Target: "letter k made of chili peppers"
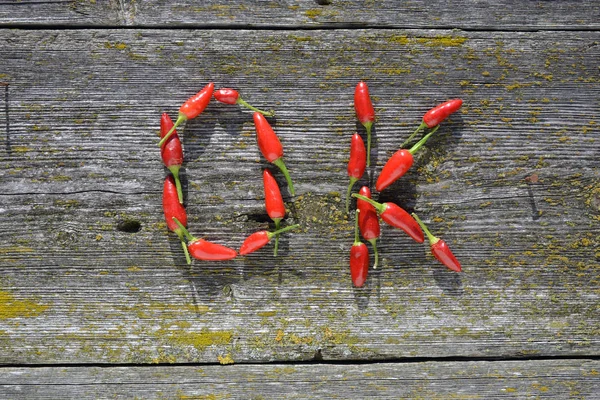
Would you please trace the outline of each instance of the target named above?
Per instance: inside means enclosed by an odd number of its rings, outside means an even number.
[[[371,101],[367,84],[363,81],[360,81],[355,88],[354,99],[354,105],[357,117],[360,123],[365,127],[367,134],[367,160],[366,165],[370,167],[371,139],[371,129],[375,119],[375,112]]]
[[[206,109],[213,95],[214,89],[214,83],[210,82],[203,89],[193,96],[191,97],[180,107],[178,117],[174,125],[164,137],[159,141],[159,146],[162,146],[180,124],[190,119],[196,118],[199,115]]]
[[[261,113],[255,112],[253,115],[255,126],[258,146],[265,159],[278,167],[283,173],[288,184],[289,189],[292,196],[295,195],[294,187],[288,171],[283,161],[283,148],[279,139],[266,119]]]

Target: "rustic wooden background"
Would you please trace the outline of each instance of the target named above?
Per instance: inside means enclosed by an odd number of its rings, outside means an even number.
[[[600,6],[594,1],[374,1],[122,0],[60,1],[0,1],[0,331],[0,398],[159,398],[163,399],[384,398],[462,399],[515,398],[600,398],[600,175]],[[298,195],[286,197],[289,223],[300,223],[304,229],[283,236],[278,258],[273,258],[271,248],[229,262],[185,264],[178,239],[167,231],[160,204],[164,172],[156,145],[160,114],[168,111],[175,118],[179,105],[208,82],[239,89],[246,101],[278,112],[272,123],[281,140]],[[449,272],[429,255],[427,246],[417,245],[400,232],[383,226],[380,269],[371,271],[365,288],[352,288],[347,259],[353,239],[352,221],[343,210],[350,134],[359,130],[353,110],[353,88],[360,79],[368,81],[376,111],[372,168],[361,184],[369,183],[430,107],[449,98],[462,97],[464,104],[419,154],[412,172],[376,197],[417,211],[435,232],[446,240],[462,262],[464,274]],[[261,169],[267,166],[257,149],[250,111],[213,102],[202,115],[180,130],[186,156],[183,179],[191,232],[236,248],[249,233],[269,226],[263,203]]]

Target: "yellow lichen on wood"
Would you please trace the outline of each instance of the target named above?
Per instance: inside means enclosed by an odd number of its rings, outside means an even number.
[[[169,338],[169,342],[181,345],[192,346],[199,350],[203,350],[208,347],[214,345],[226,345],[231,343],[233,335],[233,333],[229,331],[209,331],[205,329],[199,332],[171,332]]]
[[[11,293],[4,291],[0,291],[0,320],[14,318],[30,318],[38,316],[46,310],[49,306],[45,305],[29,300],[21,300],[15,299]]]

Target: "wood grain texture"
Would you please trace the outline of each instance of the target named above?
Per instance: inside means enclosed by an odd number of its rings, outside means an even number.
[[[497,27],[513,30],[583,28],[599,28],[600,10],[597,4],[574,1],[546,2],[528,2],[508,0],[498,1],[432,1],[418,0],[407,2],[400,2],[392,0],[374,1],[337,0],[325,1],[298,1],[294,0],[276,1],[243,1],[229,2],[224,0],[199,3],[190,0],[172,1],[153,0],[141,2],[131,2],[128,9],[135,23],[154,26],[169,26],[190,25],[194,26],[229,25],[271,26],[275,25],[316,27],[323,26],[340,26],[404,28],[436,28],[491,29]]]
[[[551,29],[599,29],[600,9],[596,2],[584,2],[576,0],[546,1],[517,1],[513,0],[491,1],[437,1],[416,0],[399,2],[392,0],[333,0],[329,1],[313,0],[303,1],[293,0],[263,1],[249,0],[211,0],[199,2],[191,0],[166,1],[162,0],[102,0],[26,1],[4,0],[0,3],[0,27],[18,24],[36,25],[95,26],[189,27],[203,28],[216,27],[322,27],[425,28],[438,28],[524,30]]]
[[[81,399],[96,398],[129,399],[319,399],[327,398],[354,399],[396,399],[400,398],[423,399],[534,399],[594,398],[600,389],[600,362],[580,360],[557,360],[553,361],[507,362],[433,362],[400,364],[388,363],[372,365],[264,365],[137,367],[89,368],[77,367],[55,368],[3,368],[0,372],[0,396],[5,398],[50,399]]]
[[[598,32],[470,32],[415,30],[213,31],[130,30],[0,31],[1,80],[8,82],[9,128],[1,112],[0,181],[0,364],[64,363],[251,362],[318,360],[381,360],[408,357],[494,357],[599,355],[599,258],[600,178],[598,174],[600,93]],[[284,235],[277,260],[269,249],[228,262],[185,265],[178,240],[166,231],[161,209],[162,168],[156,144],[160,112],[176,113],[179,104],[209,81],[239,89],[248,102],[278,111],[273,125],[286,149],[285,159],[297,187],[297,197],[285,196],[291,213],[286,223],[300,222],[304,230]],[[431,106],[454,96],[466,100],[462,111],[450,119],[418,157],[413,171],[377,197],[419,212],[434,232],[445,239],[463,263],[464,274],[448,272],[428,255],[427,246],[414,244],[401,232],[385,227],[380,247],[382,266],[371,273],[365,289],[352,289],[347,263],[353,228],[343,212],[349,137],[357,129],[352,102],[353,88],[360,78],[369,82],[378,117],[374,131],[373,176]],[[212,102],[204,114],[181,129],[186,156],[184,179],[191,232],[236,248],[249,233],[268,226],[262,198],[261,168],[267,167],[256,148],[250,112]],[[122,222],[139,221],[141,230],[129,233]]]
[[[124,8],[120,6],[120,0],[5,0],[1,0],[0,5],[0,27],[23,26],[37,26],[64,25],[72,27],[83,26],[105,26],[126,25],[128,21]]]

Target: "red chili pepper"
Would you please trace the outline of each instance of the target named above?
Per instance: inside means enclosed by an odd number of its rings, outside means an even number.
[[[403,230],[418,243],[422,243],[424,240],[424,235],[417,221],[406,211],[394,203],[389,202],[379,203],[369,198],[359,194],[353,194],[352,196],[365,201],[374,206],[374,207],[383,220],[388,224],[392,226]]]
[[[401,147],[407,145],[418,132],[426,127],[429,128],[437,127],[440,123],[449,117],[453,113],[457,111],[462,105],[463,101],[460,99],[454,99],[445,102],[431,109],[424,114],[422,123],[419,126],[409,137],[402,145]]]
[[[216,100],[223,103],[232,105],[237,104],[245,107],[256,112],[258,112],[266,116],[270,116],[271,118],[275,114],[273,110],[268,111],[264,111],[254,107],[245,101],[240,97],[239,92],[233,89],[229,88],[222,88],[214,91],[214,96]]]
[[[369,263],[369,255],[367,246],[359,240],[358,231],[358,215],[360,214],[360,210],[356,209],[355,226],[355,240],[350,251],[350,271],[353,284],[357,287],[362,287],[366,281],[368,273]]]
[[[177,218],[183,226],[187,226],[187,216],[186,211],[182,204],[179,201],[176,186],[173,177],[167,176],[163,185],[163,195],[162,199],[163,205],[163,210],[167,226],[172,231],[180,238],[185,255],[187,263],[192,264],[184,237],[184,231],[174,222],[173,218]]]
[[[370,242],[373,248],[375,257],[373,268],[376,269],[378,265],[378,252],[376,242],[380,235],[380,229],[379,218],[375,209],[371,204],[361,199],[357,199],[357,208],[360,212],[358,221],[361,234],[364,239]],[[367,186],[363,186],[359,191],[359,194],[371,199],[371,191]]]
[[[279,139],[266,119],[261,113],[255,112],[253,115],[257,137],[258,146],[261,152],[266,159],[278,167],[284,175],[289,187],[290,192],[294,197],[295,193],[291,178],[282,158],[283,156],[283,148]]]
[[[463,102],[461,99],[454,99],[445,102],[433,108],[426,113],[423,118],[423,122],[428,128],[432,128],[438,125],[461,107]]]
[[[174,217],[173,219],[183,232],[188,241],[188,249],[192,257],[196,259],[208,261],[221,261],[233,259],[237,256],[236,250],[230,248],[222,245],[193,237],[181,223]]]
[[[268,244],[272,237],[301,226],[296,224],[296,225],[287,226],[274,232],[271,232],[264,230],[256,232],[247,237],[240,248],[239,253],[241,255],[246,255],[258,250]]]
[[[275,224],[275,230],[279,230],[281,221],[285,216],[285,205],[277,181],[271,172],[267,168],[263,172],[263,182],[265,198],[265,205],[267,213],[274,222]],[[274,250],[274,256],[277,256],[279,239],[279,235],[276,235]]]
[[[347,191],[346,202],[346,212],[349,213],[350,196],[352,188],[357,181],[362,178],[366,167],[366,151],[364,142],[361,136],[357,132],[352,136],[350,150],[350,155],[347,170],[350,181]]]
[[[161,157],[165,166],[167,167],[172,174],[175,180],[179,202],[183,204],[183,195],[179,177],[179,173],[183,160],[183,152],[181,142],[175,129],[171,136],[161,148]],[[160,126],[161,138],[165,136],[167,133],[174,125],[171,119],[167,113],[163,113],[161,117]]]
[[[426,234],[430,243],[431,251],[435,258],[447,267],[452,270],[458,272],[462,271],[461,265],[449,248],[447,244],[443,240],[436,237],[431,234],[427,227],[414,212],[412,215],[422,228]]]
[[[367,161],[366,165],[370,166],[371,133],[371,129],[375,119],[375,112],[371,101],[367,84],[363,81],[360,81],[355,88],[354,99],[354,105],[357,117],[359,121],[365,128],[367,132]]]
[[[380,192],[389,186],[405,174],[410,169],[413,164],[414,160],[413,154],[420,149],[437,130],[440,127],[438,126],[420,140],[410,149],[401,149],[395,152],[388,160],[382,169],[376,182],[376,189]]]
[[[193,96],[191,97],[180,107],[178,117],[174,125],[168,133],[163,137],[159,143],[159,146],[162,146],[180,124],[190,119],[195,118],[203,112],[208,105],[213,95],[214,87],[214,83],[210,82],[203,89]]]

